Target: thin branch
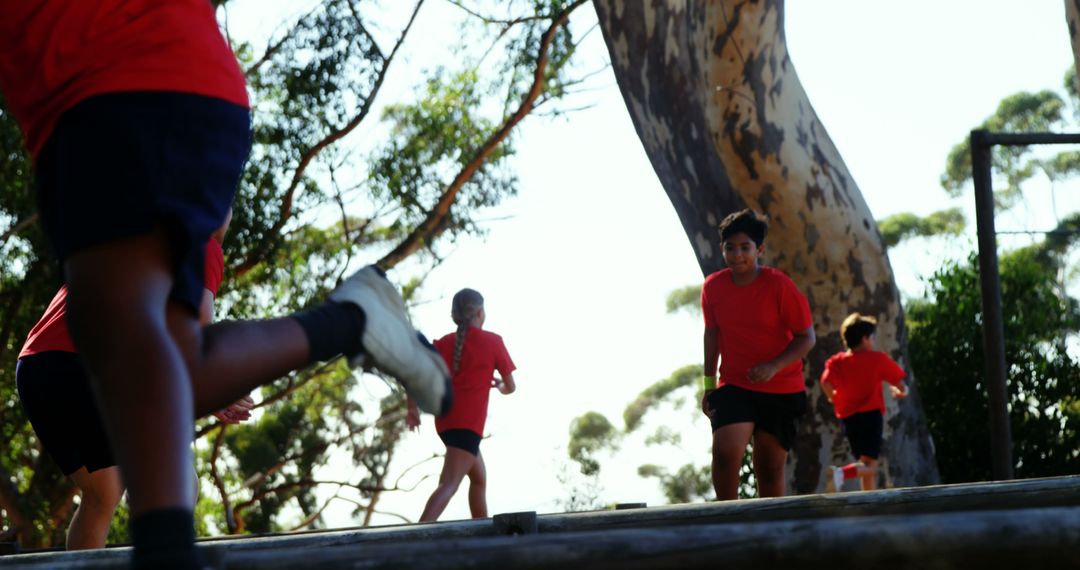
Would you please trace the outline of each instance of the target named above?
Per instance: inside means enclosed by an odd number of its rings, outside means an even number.
[[[266,49],[261,57],[250,65],[244,72],[246,77],[251,77],[261,66],[269,61],[280,49],[297,31],[300,27],[302,21],[313,15],[321,7],[318,5],[314,5],[311,10],[299,18],[293,26],[278,40],[268,44]]]
[[[512,131],[532,110],[535,102],[543,90],[549,55],[549,49],[559,28],[565,25],[571,12],[588,0],[577,0],[556,16],[542,37],[532,85],[519,107],[483,145],[449,185],[425,220],[399,245],[380,259],[376,264],[385,269],[391,268],[422,247],[430,238],[440,234],[439,227],[443,226],[449,215],[450,209],[458,193],[502,142],[507,138]]]
[[[334,500],[340,498],[339,494],[340,492],[340,486],[339,491],[327,499],[319,509],[312,513],[299,523],[292,528],[291,531],[296,531],[310,526],[328,507]]]
[[[220,451],[224,443],[225,430],[221,429],[215,439],[212,454],[210,460],[210,467],[212,484],[218,491],[222,501],[222,506],[227,530],[231,535],[239,531],[234,512],[230,506],[230,500],[223,480],[218,470],[218,460],[220,457]]]
[[[398,52],[415,21],[424,0],[418,0],[409,20],[390,53],[384,60],[371,91],[364,99],[362,106],[349,122],[341,128],[334,130],[304,153],[294,171],[291,182],[282,199],[278,219],[235,271],[236,278],[241,278],[258,264],[271,248],[271,241],[276,238],[293,214],[292,208],[295,194],[300,186],[308,167],[321,152],[353,131],[366,118],[387,75],[389,67]]]
[[[22,220],[19,221],[1,235],[0,236],[0,244],[6,243],[9,238],[17,234],[37,222],[39,218],[39,215],[36,211]]]
[[[526,16],[510,19],[500,19],[486,16],[465,6],[458,0],[445,0],[452,5],[455,6],[486,24],[496,24],[504,26],[508,28],[523,23],[531,21],[544,20],[548,19],[549,15],[536,15]]]

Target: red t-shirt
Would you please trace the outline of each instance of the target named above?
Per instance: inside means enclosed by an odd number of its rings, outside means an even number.
[[[65,319],[67,288],[63,285],[57,292],[43,315],[31,330],[17,358],[50,351],[77,352],[69,334]],[[206,289],[216,296],[222,280],[224,267],[224,259],[221,246],[215,239],[209,239],[206,245],[204,267],[204,282]]]
[[[702,288],[701,305],[706,328],[718,329],[717,346],[720,357],[720,386],[729,384],[753,391],[781,394],[803,392],[805,388],[801,360],[794,362],[778,372],[765,384],[753,384],[748,379],[748,370],[779,355],[792,341],[795,333],[813,326],[808,302],[789,277],[779,270],[769,267],[761,267],[757,278],[750,284],[740,287],[735,285],[730,268],[708,275]]]
[[[832,400],[837,418],[846,418],[857,413],[878,410],[883,414],[885,409],[881,382],[887,382],[897,387],[906,375],[903,369],[885,353],[878,351],[848,351],[833,355],[827,360],[821,378],[822,382],[828,381],[837,390]]]
[[[466,333],[458,372],[452,377],[454,402],[450,412],[434,421],[438,433],[453,429],[468,429],[482,436],[487,416],[489,397],[495,370],[504,378],[517,368],[508,353],[502,338],[497,334],[471,326]],[[451,333],[433,342],[452,371],[456,333]]]
[[[213,8],[207,0],[92,0],[68,1],[52,0],[13,0],[0,2],[0,90],[23,133],[32,156],[37,156],[61,114],[86,98],[105,93],[140,91],[170,91],[215,97],[245,107],[249,106],[244,76],[231,49],[219,30]]]

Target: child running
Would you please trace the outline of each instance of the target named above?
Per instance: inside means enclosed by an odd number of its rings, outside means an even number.
[[[68,333],[65,316],[67,288],[61,287],[39,321],[32,329],[20,353],[16,367],[16,380],[21,404],[42,446],[62,471],[79,489],[80,501],[69,525],[66,540],[67,550],[103,548],[106,544],[110,523],[122,496],[124,488],[104,430],[102,419],[94,403],[90,381]],[[205,260],[205,287],[199,321],[207,325],[212,320],[214,300],[222,279],[224,262],[220,241],[224,232],[224,227],[207,242]],[[236,423],[248,419],[254,402],[249,396],[214,414],[223,423]]]
[[[887,382],[894,397],[905,398],[908,394],[908,387],[903,381],[906,375],[903,369],[885,353],[876,350],[875,345],[877,320],[856,312],[846,317],[841,326],[841,335],[845,346],[848,350],[834,355],[827,360],[820,380],[827,399],[834,405],[836,417],[841,420],[844,432],[857,461],[842,467],[831,467],[835,490],[840,491],[844,480],[860,477],[864,491],[876,488],[877,465],[881,447],[885,406],[882,391],[882,383]]]
[[[219,28],[212,2],[204,0],[81,0],[0,1],[0,90],[33,158],[38,212],[67,286],[66,318],[71,338],[88,371],[96,401],[130,500],[134,566],[141,568],[200,568],[204,565],[194,543],[193,418],[222,409],[258,387],[292,371],[344,355],[351,366],[375,366],[401,382],[423,410],[439,415],[450,409],[450,378],[442,357],[411,327],[402,297],[378,267],[365,267],[341,283],[326,300],[290,316],[260,321],[218,322],[204,328],[197,318],[203,290],[203,259],[206,240],[226,219],[251,147],[251,118],[244,73]]]
[[[808,300],[782,271],[759,264],[769,224],[749,208],[727,216],[720,224],[723,258],[728,267],[707,277],[702,288],[701,303],[704,320],[704,392],[701,409],[710,418],[713,435],[712,479],[718,501],[736,499],[740,482],[739,473],[747,445],[752,440],[752,463],[760,497],[779,497],[785,494],[785,467],[788,451],[794,443],[800,419],[806,408],[805,382],[803,376],[802,359],[816,342]],[[719,360],[719,381],[716,376]]]
[[[426,503],[420,522],[435,521],[441,515],[467,474],[469,481],[469,506],[472,518],[484,518],[488,516],[486,497],[486,467],[479,448],[487,416],[490,390],[494,387],[506,395],[513,393],[516,388],[512,373],[516,368],[508,353],[502,338],[494,333],[482,329],[486,316],[483,298],[479,292],[466,288],[458,292],[453,298],[451,316],[458,329],[434,342],[452,372],[453,378],[454,407],[451,412],[435,420],[436,431],[446,447],[444,463],[437,488]],[[420,424],[419,412],[410,399],[407,420],[408,427],[415,430]],[[499,378],[494,377],[495,370],[499,372]]]

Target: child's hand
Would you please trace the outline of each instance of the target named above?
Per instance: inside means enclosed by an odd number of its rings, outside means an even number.
[[[254,406],[254,401],[250,396],[246,396],[240,400],[223,409],[213,413],[213,416],[218,419],[221,423],[228,424],[237,424],[250,418],[252,410]]]
[[[701,408],[703,412],[706,416],[711,417],[713,413],[709,400],[709,396],[712,391],[710,390],[706,390],[703,395],[701,404]]]
[[[751,367],[748,371],[748,379],[751,383],[758,384],[762,384],[770,380],[776,373],[778,371],[776,366],[771,362],[767,362]]]
[[[421,423],[420,413],[418,408],[414,403],[410,402],[406,417],[406,424],[410,431],[417,431]]]
[[[902,384],[901,387],[894,386],[890,386],[890,389],[893,396],[898,399],[902,399],[907,397],[909,393],[906,384]]]
[[[835,395],[837,391],[836,389],[830,382],[824,381],[821,385],[823,393],[830,404],[833,404]]]
[[[505,378],[492,378],[492,387],[497,388],[499,392],[504,395],[508,395],[512,393],[516,390],[516,385],[513,381],[512,376]]]

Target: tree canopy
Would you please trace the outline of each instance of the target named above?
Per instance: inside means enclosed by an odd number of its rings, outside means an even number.
[[[424,274],[443,260],[440,245],[463,233],[483,234],[476,215],[517,193],[517,181],[508,159],[514,155],[514,128],[537,108],[549,106],[576,85],[573,57],[577,43],[567,19],[585,0],[520,0],[496,4],[452,2],[467,33],[431,59],[438,62],[407,79],[415,86],[412,96],[388,101],[380,89],[399,66],[401,47],[417,43],[412,26],[426,1],[387,4],[358,0],[324,0],[297,17],[285,20],[269,38],[230,38],[247,77],[252,103],[254,148],[236,197],[233,221],[225,242],[226,278],[216,303],[219,320],[283,315],[321,297],[351,269],[372,261],[387,269],[400,265],[407,301],[418,297]],[[204,489],[197,510],[200,534],[255,532],[322,526],[324,508],[336,501],[352,502],[358,524],[370,524],[383,492],[408,491],[387,478],[404,425],[403,395],[388,383],[361,381],[340,362],[330,362],[283,378],[260,391],[257,418],[246,424],[227,427],[209,419],[197,424],[197,462]],[[8,443],[0,453],[0,504],[3,534],[31,547],[60,544],[73,508],[74,489],[43,453],[19,404],[14,381],[15,359],[26,333],[41,314],[62,280],[35,213],[31,165],[13,119],[0,102],[0,293],[0,429]],[[348,457],[354,473],[337,476],[320,469],[331,456]],[[219,0],[219,13],[226,24],[233,16],[231,3]],[[126,539],[122,512],[111,541]]]

